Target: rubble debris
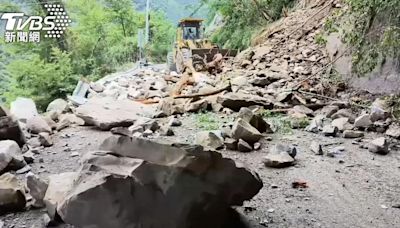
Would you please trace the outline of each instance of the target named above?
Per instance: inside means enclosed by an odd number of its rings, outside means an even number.
[[[371,111],[370,118],[372,122],[375,122],[380,120],[384,121],[388,118],[390,117],[390,112],[387,104],[385,100],[378,98],[372,103],[371,107]]]
[[[349,119],[344,117],[342,118],[338,118],[332,121],[331,125],[335,127],[337,127],[339,132],[342,132],[346,130],[350,130],[354,128],[353,127],[349,122]]]
[[[28,187],[29,193],[33,199],[33,203],[32,205],[36,208],[41,208],[45,207],[45,205],[43,200],[45,196],[48,187],[48,183],[41,179],[39,177],[32,173],[28,173],[26,177],[27,178],[26,183],[27,189]]]
[[[243,119],[239,118],[235,122],[232,128],[232,137],[237,140],[242,139],[247,142],[252,144],[257,142],[262,138],[262,134],[255,128]]]
[[[39,115],[37,110],[36,105],[32,99],[18,97],[15,101],[11,102],[11,104],[10,113],[17,118],[17,120],[22,122],[26,124],[28,120],[34,117]]]
[[[78,227],[95,226],[100,228],[117,227],[133,227],[139,225],[147,227],[179,227],[183,224],[193,227],[219,227],[227,218],[226,209],[234,205],[242,205],[243,201],[251,199],[263,187],[259,177],[242,167],[238,168],[232,160],[224,158],[218,153],[204,150],[199,146],[163,144],[139,138],[119,137],[113,136],[104,142],[102,148],[109,152],[95,152],[87,154],[83,160],[83,166],[67,197],[57,206],[57,211],[63,221]],[[186,187],[189,182],[197,190],[188,192]],[[92,210],[100,205],[110,205],[106,207],[101,207],[102,211]],[[124,211],[124,213],[116,215],[114,211]],[[193,215],[200,218],[209,218],[207,219],[193,219]],[[176,202],[176,195],[180,195],[180,200]],[[173,172],[174,179],[170,177]],[[116,188],[122,190],[116,192]]]
[[[22,155],[21,150],[18,145],[15,141],[7,140],[3,140],[5,141],[0,141],[0,174],[1,174],[6,171],[10,171],[11,170],[16,171],[22,168],[26,165],[25,161]]]
[[[390,136],[388,137],[392,137],[396,139],[400,139],[400,126],[398,124],[394,123],[392,124],[391,124],[385,133],[385,135]]]
[[[314,154],[319,155],[323,155],[324,153],[322,147],[323,146],[319,143],[315,141],[313,141],[310,146],[310,149]]]
[[[253,150],[253,147],[245,141],[241,139],[239,139],[237,146],[238,147],[238,151],[243,152],[245,153],[250,152]]]
[[[364,132],[358,131],[349,130],[345,130],[343,133],[343,137],[346,138],[360,138],[364,136]]]
[[[368,145],[368,149],[370,152],[379,154],[383,155],[387,155],[389,152],[389,143],[385,137],[381,137],[371,141]]]
[[[335,137],[339,131],[337,127],[331,125],[327,125],[323,127],[323,129],[322,133],[326,136],[328,136]]]
[[[198,132],[196,135],[196,141],[195,139],[196,144],[200,145],[206,148],[215,149],[213,150],[222,149],[224,145],[223,137],[218,134],[212,131],[201,131],[203,132]]]
[[[55,112],[58,116],[62,114],[63,113],[68,112],[69,108],[67,101],[66,101],[63,99],[57,99],[53,101],[47,106],[46,112]]]
[[[295,161],[295,157],[297,153],[297,149],[294,147],[290,147],[282,144],[278,144],[271,148],[271,149],[268,155],[264,157],[264,163],[267,167],[276,168],[283,168],[288,167],[293,165]]]
[[[47,212],[51,220],[54,221],[61,222],[58,215],[57,210],[58,205],[63,201],[72,187],[75,180],[77,176],[77,173],[71,172],[69,173],[64,173],[52,175],[49,176],[49,183],[43,200],[46,206]]]
[[[238,116],[238,118],[240,118],[247,122],[255,128],[261,133],[273,133],[271,125],[265,121],[261,115],[255,113],[249,109],[245,107],[244,107],[240,109]]]
[[[1,106],[0,107],[0,140],[12,140],[18,143],[19,146],[21,147],[25,144],[26,140],[24,135],[17,120],[16,120],[11,116],[9,116],[9,113],[7,109]]]
[[[373,123],[370,118],[370,115],[368,114],[364,114],[355,119],[354,125],[356,128],[360,128],[365,129],[370,127],[374,124]]]
[[[43,132],[50,133],[52,132],[51,128],[44,119],[44,118],[40,116],[36,116],[27,120],[27,125],[26,125],[29,131],[34,134],[38,134]]]
[[[45,147],[50,147],[54,144],[53,143],[52,139],[49,133],[45,132],[41,132],[40,134],[39,132],[39,140],[41,145]]]
[[[6,173],[0,176],[0,215],[4,215],[6,213],[12,212],[16,212],[20,211],[24,209],[26,205],[26,201],[24,188],[15,176],[9,173]]]
[[[153,108],[139,103],[127,100],[115,100],[105,97],[107,98],[95,98],[89,99],[87,103],[78,107],[75,111],[76,116],[83,119],[86,125],[95,126],[102,130],[109,130],[115,127],[128,127],[132,125],[140,116],[152,116]]]
[[[235,111],[239,111],[242,107],[259,106],[263,107],[266,109],[272,109],[273,105],[272,104],[268,99],[258,96],[249,94],[237,93],[227,93],[223,95],[218,97],[217,101],[224,107],[231,109]]]
[[[237,140],[230,138],[225,138],[224,142],[224,146],[225,145],[227,150],[231,150],[236,151],[238,146],[238,140]]]

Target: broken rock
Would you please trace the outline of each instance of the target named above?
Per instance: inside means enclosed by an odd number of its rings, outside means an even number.
[[[332,121],[331,125],[338,128],[339,131],[341,132],[345,130],[351,130],[353,128],[351,124],[349,123],[349,119],[344,117],[340,118],[339,118]]]
[[[35,104],[33,100],[32,99],[24,98],[18,98],[13,102],[11,102],[11,104],[10,113],[14,116],[20,121],[27,124],[27,120],[39,115]]]
[[[51,128],[47,123],[44,118],[43,118],[40,116],[36,116],[27,120],[27,126],[28,130],[34,134],[38,134],[44,132],[50,133],[52,132]]]
[[[69,108],[68,105],[67,101],[66,101],[62,99],[57,99],[53,101],[47,106],[46,112],[50,112],[54,111],[55,112],[59,115],[63,113],[68,111]]]
[[[51,137],[49,133],[43,132],[39,134],[39,140],[41,145],[45,147],[49,147],[53,145],[53,142]]]
[[[313,141],[310,146],[311,151],[315,154],[318,155],[323,155],[323,151],[322,146],[321,144],[315,141]]]
[[[358,128],[364,128],[362,129],[366,128],[371,127],[373,124],[370,118],[370,115],[369,114],[365,114],[363,115],[362,115],[357,118],[356,119],[354,123],[354,126]]]
[[[297,149],[294,147],[290,147],[282,144],[278,144],[274,146],[273,146],[270,151],[268,155],[264,157],[264,163],[267,167],[276,168],[283,168],[288,167],[294,164],[295,160],[296,159],[294,159],[297,153]]]
[[[200,145],[206,148],[210,148],[215,150],[223,148],[224,145],[223,138],[215,133],[216,132],[208,131],[204,131],[196,134],[196,141],[195,139],[196,144]]]
[[[27,176],[27,180],[26,184],[29,191],[29,194],[32,196],[33,200],[33,206],[37,208],[41,208],[46,206],[45,205],[43,200],[45,196],[48,187],[48,183],[47,183],[43,180],[42,180],[37,176],[30,172]]]
[[[248,108],[243,107],[243,108],[240,109],[238,116],[238,118],[240,118],[249,123],[261,133],[273,133],[271,125],[265,121],[261,115],[257,114],[256,114]]]
[[[240,118],[234,123],[232,130],[232,137],[237,140],[242,139],[249,143],[255,143],[259,141],[262,137],[262,135],[259,131],[244,120]]]
[[[9,173],[7,173],[0,176],[0,215],[2,215],[9,212],[15,212],[23,210],[25,208],[26,204],[25,192],[23,187],[15,176]]]
[[[364,136],[364,133],[360,131],[346,130],[343,133],[343,137],[346,138],[360,138]]]
[[[226,210],[234,205],[242,205],[243,201],[251,199],[262,188],[262,184],[258,176],[250,172],[246,168],[237,166],[232,160],[224,158],[218,153],[210,151],[204,151],[201,146],[163,144],[139,138],[119,137],[114,136],[104,142],[102,148],[109,152],[96,152],[88,154],[83,160],[83,166],[72,188],[57,210],[62,220],[77,227],[87,227],[91,226],[100,228],[121,227],[185,228],[221,227],[227,218]],[[187,191],[187,186],[191,186],[192,191]],[[100,207],[102,210],[93,210]],[[114,213],[118,211],[123,213]]]
[[[331,125],[327,125],[325,126],[324,127],[322,133],[326,136],[330,136],[335,137],[337,135],[338,131],[339,131],[337,127]]]
[[[22,147],[25,143],[25,138],[24,133],[23,133],[17,120],[15,120],[12,116],[8,116],[8,112],[5,108],[0,106],[0,113],[3,115],[0,115],[0,140],[12,140],[17,142],[20,147]]]
[[[251,152],[253,150],[252,146],[243,140],[241,139],[240,138],[237,147],[238,145],[238,151],[246,153]]]
[[[3,140],[5,141],[0,141],[0,173],[4,172],[2,171],[12,170],[16,171],[17,170],[23,168],[26,164],[22,155],[21,150],[18,145],[15,141],[7,140]]]
[[[272,104],[268,99],[258,96],[249,94],[239,93],[228,93],[218,97],[217,101],[224,107],[231,109],[235,111],[238,111],[243,107],[257,106],[256,105],[263,107],[267,109],[271,109],[273,105]]]
[[[234,139],[230,138],[226,138],[224,142],[224,143],[226,147],[226,149],[235,151],[236,150],[237,150],[238,145],[238,141]]]
[[[83,105],[79,106],[76,110],[76,115],[84,120],[86,125],[95,126],[102,130],[109,130],[115,127],[128,127],[132,125],[140,116],[152,116],[153,112],[153,107],[149,106],[136,102],[128,100],[118,100],[116,101],[111,98],[106,97],[102,98],[97,97],[95,98],[89,99],[89,101]]]
[[[396,139],[400,139],[400,126],[394,123],[390,125],[388,130],[387,130],[385,134],[388,136],[392,137]]]
[[[389,143],[386,139],[385,137],[381,137],[374,140],[369,143],[368,148],[370,152],[379,154],[384,155],[388,154],[389,152]]]

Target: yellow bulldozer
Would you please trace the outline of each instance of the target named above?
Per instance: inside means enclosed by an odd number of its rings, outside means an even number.
[[[212,43],[209,39],[205,38],[205,29],[202,19],[187,18],[181,20],[178,25],[174,46],[172,51],[168,53],[168,66],[171,71],[175,71],[179,73],[183,73],[187,67],[194,71],[201,71],[207,69],[207,64],[213,61],[217,55],[223,58],[229,58],[238,55],[236,50],[221,49],[216,45]]]

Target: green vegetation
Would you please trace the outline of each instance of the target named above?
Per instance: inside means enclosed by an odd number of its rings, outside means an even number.
[[[39,108],[43,109],[55,98],[64,97],[72,91],[78,80],[82,77],[92,80],[98,79],[117,70],[123,65],[134,62],[138,59],[137,36],[137,30],[145,27],[145,18],[144,13],[135,11],[131,0],[70,0],[65,2],[64,7],[72,20],[72,25],[60,39],[42,38],[40,43],[6,43],[0,40],[1,63],[0,67],[1,81],[0,95],[6,98],[8,103],[18,96],[24,96],[31,97],[36,101]],[[163,61],[172,42],[175,30],[173,25],[166,19],[164,13],[158,12],[151,12],[151,41],[146,50],[150,57],[150,61]],[[0,11],[5,12],[21,11],[31,15],[45,15],[41,0],[33,1],[27,4],[7,0],[0,3]]]
[[[261,110],[260,112],[263,117],[267,120],[267,122],[271,123],[274,128],[275,131],[280,133],[283,134],[292,134],[293,132],[292,128],[293,129],[299,129],[304,128],[308,126],[310,122],[309,118],[292,118],[288,116],[281,113],[276,112],[272,112],[269,110]]]
[[[353,58],[353,71],[361,76],[372,71],[378,66],[379,67],[388,58],[400,59],[400,1],[396,0],[347,0],[350,7],[349,13],[351,18],[346,20],[345,28],[349,28],[345,33],[345,41],[354,47]]]
[[[205,112],[207,113],[200,113],[195,115],[196,128],[197,128],[208,131],[218,130],[221,126],[222,121],[217,115],[217,114],[209,112]]]
[[[252,35],[254,34],[267,24],[280,18],[284,9],[293,5],[295,1],[291,0],[243,0],[239,1],[227,0],[203,0],[208,3],[208,5],[211,10],[210,16],[212,16],[219,12],[225,19],[225,24],[213,37],[213,41],[228,48],[240,49],[244,49],[250,46]]]

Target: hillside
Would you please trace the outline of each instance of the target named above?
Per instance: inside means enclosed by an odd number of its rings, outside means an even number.
[[[190,16],[200,4],[201,0],[174,0],[156,1],[152,0],[151,5],[152,9],[160,10],[166,13],[167,17],[174,23],[178,21],[181,18]],[[146,4],[146,0],[134,0],[138,10],[142,11],[145,10]],[[204,18],[207,16],[207,12],[206,7],[203,6],[194,16]]]

